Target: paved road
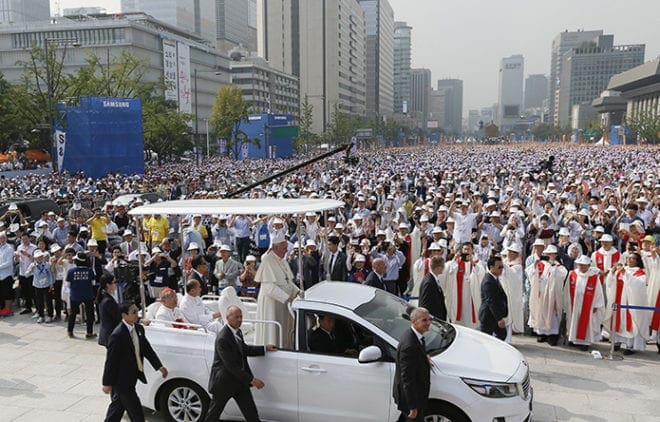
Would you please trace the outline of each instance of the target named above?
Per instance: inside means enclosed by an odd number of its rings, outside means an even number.
[[[77,339],[68,339],[64,323],[37,324],[28,316],[17,316],[0,320],[0,421],[40,422],[45,420],[49,422],[102,421],[109,399],[101,391],[100,382],[105,349],[93,342],[84,340],[84,327],[76,326]],[[622,361],[594,360],[590,354],[566,347],[551,347],[546,344],[538,344],[533,337],[514,337],[514,343],[528,358],[532,372],[532,384],[535,390],[534,421],[588,421],[592,422],[623,421],[647,422],[660,421],[660,355],[656,353],[655,345],[649,345],[646,352],[627,357]],[[147,412],[147,421],[162,421],[163,417]],[[603,343],[595,346],[604,356],[607,352],[608,345]]]

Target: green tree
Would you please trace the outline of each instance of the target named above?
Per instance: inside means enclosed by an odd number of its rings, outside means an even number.
[[[313,142],[317,141],[317,137],[311,130],[313,123],[313,105],[309,103],[308,96],[305,95],[301,104],[300,108],[299,131],[299,135],[294,140],[294,147],[297,151],[301,149]]]
[[[179,112],[176,105],[173,102],[167,101],[162,97],[158,96],[149,99],[143,103],[143,122],[144,144],[145,150],[151,150],[158,154],[158,161],[161,162],[166,158],[171,159],[176,156],[182,155],[184,151],[192,149],[193,145],[192,139],[189,133],[189,122],[193,117],[192,115]]]
[[[660,143],[660,114],[655,114],[648,111],[641,112],[631,117],[626,116],[625,125],[631,130],[631,135],[641,143],[644,142],[651,144],[656,144]]]
[[[348,143],[351,137],[355,135],[356,131],[360,128],[361,121],[358,116],[342,113],[339,108],[335,103],[335,107],[331,116],[329,125],[324,135],[324,137],[327,142],[335,145]]]
[[[219,89],[214,102],[209,121],[210,127],[217,138],[226,140],[227,150],[235,159],[239,156],[240,148],[243,143],[251,143],[259,146],[259,139],[250,139],[247,135],[241,128],[242,123],[247,123],[250,106],[243,98],[241,89],[236,86],[224,86]]]
[[[15,102],[14,98],[16,94],[16,90],[4,78],[3,74],[0,72],[0,117],[0,151],[8,151],[10,147],[26,138],[25,135],[28,134],[34,136],[31,131],[32,128],[30,122],[24,118],[18,111],[15,106]]]

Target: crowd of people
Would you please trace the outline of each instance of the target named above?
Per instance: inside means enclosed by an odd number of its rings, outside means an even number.
[[[240,187],[285,169],[309,157],[283,160],[231,160],[216,157],[200,166],[187,162],[147,168],[145,175],[111,175],[95,181],[80,174],[0,178],[0,198],[39,197],[70,201],[70,209],[45,214],[29,225],[14,205],[0,219],[0,290],[4,302],[0,315],[13,315],[15,305],[44,323],[58,321],[68,311],[70,336],[80,303],[86,309],[87,336],[93,338],[94,298],[107,294],[120,303],[135,282],[134,263],[141,262],[151,301],[175,291],[185,295],[178,319],[203,325],[222,320],[222,315],[205,315],[195,297],[233,287],[241,294],[257,296],[262,317],[286,319],[285,302],[324,279],[368,284],[417,301],[434,315],[471,328],[479,328],[482,282],[492,274],[506,293],[507,314],[503,316],[504,340],[530,329],[540,341],[555,345],[564,334],[572,344],[586,349],[591,343],[607,338],[628,353],[644,349],[652,337],[658,342],[660,295],[658,240],[660,236],[660,151],[653,147],[600,147],[577,145],[524,145],[502,146],[432,146],[358,152],[357,163],[345,164],[343,156],[324,160],[264,184],[243,195],[254,198],[333,198],[344,205],[335,211],[297,215],[191,215],[181,219],[163,214],[145,218],[139,228],[127,215],[128,208],[145,203],[139,199],[126,206],[114,206],[108,201],[124,193],[156,192],[166,199],[223,197]],[[108,292],[101,280],[104,273],[113,274],[120,287]],[[424,280],[435,282],[443,298],[430,294]],[[501,274],[488,267],[494,256],[501,257]],[[259,343],[274,342],[270,332],[258,333]],[[657,309],[613,309],[612,304]],[[14,300],[14,290],[20,291],[20,302]],[[273,278],[283,284],[270,285]],[[138,229],[142,243],[136,241]]]

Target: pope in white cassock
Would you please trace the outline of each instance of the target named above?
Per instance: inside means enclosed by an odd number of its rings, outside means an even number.
[[[575,262],[577,269],[571,270],[564,288],[565,309],[567,314],[567,324],[569,339],[573,344],[582,346],[582,350],[587,350],[590,344],[600,339],[600,326],[603,316],[605,301],[603,290],[600,283],[598,270],[591,266],[591,259],[583,254]]]
[[[548,245],[542,254],[548,257],[547,261],[539,260],[528,266],[525,270],[530,283],[529,314],[528,324],[539,336],[537,341],[542,342],[547,340],[550,345],[557,345],[562,309],[563,297],[562,297],[564,281],[567,276],[567,269],[556,260],[558,251],[555,245]]]
[[[257,320],[271,320],[279,322],[282,326],[282,332],[283,338],[281,343],[283,348],[291,348],[291,334],[294,328],[294,320],[288,310],[288,304],[299,294],[299,289],[294,283],[294,276],[285,258],[288,246],[286,238],[280,234],[272,238],[272,245],[270,250],[262,256],[262,261],[255,275],[255,281],[260,284],[257,302]],[[255,344],[279,344],[278,331],[277,327],[272,324],[256,324]]]
[[[647,277],[643,266],[642,257],[635,252],[628,255],[626,261],[626,266],[613,267],[605,279],[607,299],[609,304],[647,306],[648,301],[647,286]],[[629,354],[635,350],[645,350],[648,337],[648,329],[650,322],[651,313],[645,310],[618,309],[614,311],[608,306],[605,317],[604,324],[614,336],[615,344],[626,344],[625,354]]]

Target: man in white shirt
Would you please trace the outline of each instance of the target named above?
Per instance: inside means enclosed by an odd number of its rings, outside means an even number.
[[[160,292],[160,300],[161,304],[154,318],[159,321],[186,322],[182,311],[177,307],[178,301],[176,292],[170,288],[166,287]],[[176,324],[171,325],[176,328],[183,327]]]
[[[210,331],[218,333],[223,325],[220,319],[222,313],[218,312],[212,312],[203,304],[201,297],[202,288],[198,280],[189,280],[186,285],[186,294],[181,301],[180,308],[187,323],[200,325]]]

